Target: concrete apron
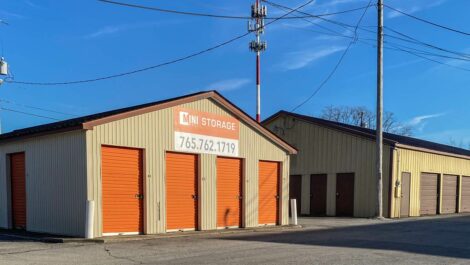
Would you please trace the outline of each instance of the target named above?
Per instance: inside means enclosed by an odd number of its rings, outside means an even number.
[[[244,228],[224,229],[201,231],[186,231],[170,232],[162,234],[140,235],[132,235],[110,236],[95,238],[91,239],[70,237],[65,237],[36,233],[32,233],[25,231],[19,231],[3,229],[0,229],[0,235],[2,236],[19,239],[27,241],[34,241],[46,243],[107,243],[131,241],[169,238],[188,237],[194,237],[212,235],[234,234],[256,232],[276,232],[302,230],[300,229],[304,228],[300,225],[288,225],[284,226],[265,226],[253,228]]]

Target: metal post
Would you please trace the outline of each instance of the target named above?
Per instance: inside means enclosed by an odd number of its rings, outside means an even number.
[[[291,199],[291,217],[292,219],[291,224],[294,225],[298,225],[298,221],[297,204],[296,199]]]
[[[249,32],[254,32],[257,40],[250,42],[250,49],[256,53],[256,120],[261,123],[261,93],[260,62],[260,58],[261,52],[266,49],[266,42],[261,41],[261,36],[264,32],[264,19],[267,14],[266,7],[260,4],[260,0],[256,0],[255,4],[252,7],[252,18],[248,25]]]
[[[94,201],[90,200],[88,200],[86,206],[86,219],[85,234],[85,238],[90,239],[90,238],[94,238],[94,213],[95,205]]]
[[[376,133],[376,149],[377,183],[376,218],[383,218],[383,183],[382,185],[383,177],[383,108],[383,0],[378,0],[377,6],[378,10],[378,24],[377,47],[378,47],[377,54],[377,94]]]
[[[256,118],[257,122],[261,122],[261,94],[260,75],[260,51],[257,51],[256,66],[256,75],[257,95],[257,111]],[[260,41],[260,37],[258,33],[257,35],[257,40],[258,44]]]

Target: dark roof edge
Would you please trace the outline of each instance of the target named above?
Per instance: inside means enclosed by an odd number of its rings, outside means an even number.
[[[313,123],[317,124],[318,125],[327,127],[338,130],[342,132],[350,133],[359,136],[370,139],[375,139],[375,136],[368,133],[363,132],[349,128],[341,126],[340,124],[333,124],[333,122],[327,124],[325,123],[316,122],[310,119],[314,118],[312,117],[308,116],[294,113],[282,110],[281,110],[267,118],[261,123],[265,124],[270,122],[279,116],[283,114],[291,116],[302,120],[306,122]],[[392,146],[393,146],[398,142],[388,139],[383,138],[383,140],[385,144]]]
[[[297,150],[292,146],[281,138],[274,134],[255,120],[245,112],[215,90],[204,91],[168,99],[109,111],[99,113],[76,118],[47,124],[21,129],[0,135],[0,144],[2,143],[51,134],[64,132],[83,129],[90,130],[95,126],[121,119],[131,117],[149,112],[172,107],[178,105],[208,98],[212,98],[220,104],[260,133],[282,148],[290,154],[296,154]]]
[[[415,138],[386,133],[388,136],[397,138],[397,140],[388,139],[384,135],[384,143],[387,143],[393,147],[408,149],[449,156],[466,159],[470,159],[470,155],[466,155],[465,153],[470,153],[470,151],[445,145],[423,140]],[[314,123],[320,126],[323,126],[335,129],[371,139],[375,139],[375,135],[347,127],[357,127],[355,126],[349,125],[308,116],[282,110],[263,120],[262,125],[270,122],[279,116],[283,114],[300,119],[306,122]],[[405,141],[403,143],[400,139]],[[435,148],[436,144],[438,148]]]

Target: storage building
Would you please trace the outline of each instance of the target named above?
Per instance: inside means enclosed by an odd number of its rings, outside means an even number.
[[[371,217],[375,215],[376,190],[376,170],[375,131],[363,128],[293,113],[281,111],[262,122],[266,127],[298,149],[298,154],[291,157],[291,168],[290,187],[291,197],[299,199],[298,210],[303,215],[350,216],[361,217]],[[470,212],[470,151],[427,141],[388,133],[384,133],[383,196],[383,207],[385,216],[394,218],[414,216]]]
[[[261,225],[288,225],[289,155],[297,153],[294,148],[264,128],[217,92],[209,91],[161,101],[19,130],[0,135],[0,227],[25,229],[29,231],[84,237],[86,232],[87,201],[94,202],[91,228],[94,237],[125,234],[151,234],[185,230],[206,230],[236,227],[255,227]]]

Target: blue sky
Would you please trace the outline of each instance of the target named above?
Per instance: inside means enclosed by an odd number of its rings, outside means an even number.
[[[122,72],[156,64],[204,49],[246,32],[246,20],[225,20],[174,15],[110,5],[95,1],[0,0],[0,18],[9,22],[10,26],[0,26],[0,35],[4,55],[10,65],[16,80],[27,81],[62,81],[86,79]],[[172,97],[203,90],[216,89],[250,114],[255,115],[255,57],[248,49],[248,42],[254,37],[250,36],[231,44],[196,58],[154,70],[116,79],[86,84],[53,87],[6,84],[0,86],[0,98],[9,102],[0,102],[2,107],[63,119],[70,116],[28,108],[23,105],[47,108],[78,116]],[[448,144],[451,138],[456,142],[470,143],[470,110],[468,106],[470,95],[470,73],[427,61],[409,54],[385,50],[385,109],[394,112],[400,121],[416,126],[414,136]],[[262,55],[262,116],[266,117],[281,109],[290,110],[311,94],[334,66],[350,40],[345,38],[315,33],[309,30],[323,31],[318,27],[301,20],[277,21],[268,27],[263,38],[268,41],[268,51]],[[352,48],[331,81],[308,103],[297,111],[309,115],[318,115],[324,106],[333,105],[364,106],[375,109],[376,53],[374,47],[358,42]],[[470,2],[466,0],[385,0],[387,4],[418,16],[462,30],[468,30],[470,23]],[[470,53],[469,37],[442,30],[406,17],[386,9],[385,25],[424,41],[457,51]],[[232,15],[249,15],[249,7],[252,1],[241,0],[233,1],[197,0],[163,1],[126,0],[127,2],[172,9]],[[367,5],[367,0],[318,0],[303,10],[313,13],[333,12]],[[3,132],[49,122],[50,120],[1,110]],[[327,17],[350,24],[356,23],[362,11]],[[376,23],[376,8],[372,6],[361,24],[371,30]],[[443,62],[469,68],[470,63],[453,59],[437,58]],[[322,26],[347,34],[345,29],[319,20],[315,20]],[[276,0],[275,2],[292,7],[300,5],[305,1]],[[269,16],[283,15],[282,11],[269,6]],[[374,34],[360,30],[359,38],[375,38]]]

